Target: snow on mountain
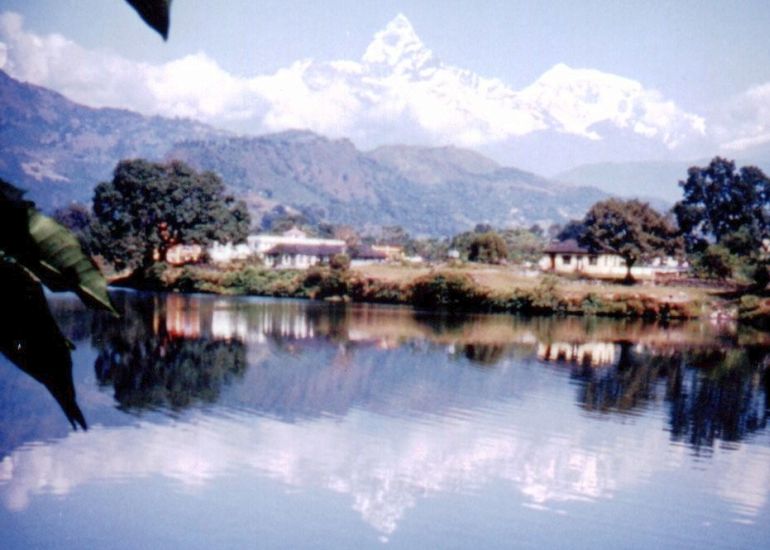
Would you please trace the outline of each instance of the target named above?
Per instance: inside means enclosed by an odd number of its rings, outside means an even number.
[[[559,169],[551,165],[570,155],[584,162],[622,158],[650,158],[677,152],[717,136],[721,143],[733,142],[739,146],[770,134],[767,116],[760,116],[761,127],[746,126],[737,137],[708,127],[703,117],[683,111],[674,101],[632,79],[595,70],[555,65],[529,86],[517,91],[502,81],[445,63],[422,42],[407,18],[401,13],[375,35],[359,60],[324,61],[302,59],[273,73],[245,78],[228,73],[203,52],[158,65],[134,62],[103,51],[89,50],[59,35],[40,36],[26,30],[19,15],[0,13],[0,68],[15,78],[56,90],[77,102],[94,107],[121,107],[152,115],[188,117],[249,134],[303,128],[334,137],[349,137],[360,147],[371,148],[390,143],[413,143],[430,146],[451,144],[479,148],[505,162],[542,158],[526,167],[546,172]],[[756,93],[739,106],[741,114],[757,103]],[[498,155],[499,150],[515,153]]]
[[[365,64],[370,67],[381,66],[387,67],[395,73],[401,73],[417,71],[422,67],[430,63],[434,58],[432,52],[426,48],[414,30],[410,22],[403,14],[399,14],[382,30],[375,34],[374,38],[368,47],[362,59]]]
[[[672,101],[663,99],[657,91],[645,89],[640,83],[630,79],[592,69],[573,69],[564,64],[558,64],[542,75],[535,83],[520,92],[528,105],[550,115],[556,130],[582,136],[592,140],[598,140],[602,137],[592,126],[606,121],[621,129],[627,129],[649,138],[659,138],[668,148],[673,148],[693,134],[705,134],[705,120],[701,117],[681,111]]]
[[[524,90],[514,90],[499,80],[480,76],[442,62],[423,43],[406,17],[400,14],[376,34],[360,61],[302,62],[268,77],[260,77],[253,86],[270,104],[264,121],[270,131],[292,126],[306,127],[331,135],[350,135],[365,145],[375,145],[400,132],[433,143],[453,143],[463,146],[477,146],[548,130],[596,141],[603,137],[597,125],[606,124],[660,142],[671,150],[692,136],[705,135],[705,119],[680,110],[674,102],[630,79],[589,69],[574,69],[562,64],[557,64]]]

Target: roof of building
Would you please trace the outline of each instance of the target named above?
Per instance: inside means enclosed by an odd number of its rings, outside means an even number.
[[[288,255],[324,256],[332,256],[344,252],[344,245],[329,245],[307,244],[298,243],[296,244],[277,244],[264,253],[269,256]]]
[[[578,243],[576,239],[567,239],[567,240],[550,243],[544,250],[544,253],[549,254],[589,254],[612,253],[611,251],[606,250],[594,249],[582,246]]]
[[[296,227],[292,227],[282,233],[282,236],[289,237],[301,238],[305,238],[308,236],[306,232]]]
[[[365,246],[353,251],[352,255],[352,259],[367,260],[384,260],[388,259],[389,255],[383,251],[374,249],[373,247],[367,247]]]

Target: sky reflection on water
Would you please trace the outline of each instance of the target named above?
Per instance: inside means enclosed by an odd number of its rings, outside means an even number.
[[[338,531],[354,533],[360,521],[382,540],[405,548],[427,542],[465,547],[473,541],[504,548],[511,525],[539,518],[522,543],[546,545],[556,532],[577,534],[582,519],[594,523],[572,546],[599,540],[674,547],[695,544],[744,546],[769,534],[770,442],[767,432],[767,381],[765,344],[759,335],[738,335],[692,324],[667,327],[579,319],[526,321],[504,316],[437,318],[397,308],[340,308],[300,302],[122,294],[123,319],[116,321],[61,303],[57,311],[70,337],[79,342],[75,375],[81,406],[92,427],[88,432],[63,432],[45,413],[33,427],[3,437],[0,452],[0,527],[23,523],[39,502],[54,498],[64,506],[91,490],[114,492],[116,500],[133,486],[171,487],[163,498],[216,503],[238,497],[259,508],[276,501],[299,504],[320,493],[301,519],[280,516],[271,546],[285,544],[288,530],[313,530],[314,521],[330,523],[325,507],[332,506]],[[445,524],[458,497],[464,509],[466,545]],[[283,489],[232,496],[231,481],[278,484]],[[26,386],[3,364],[0,395]],[[0,406],[0,417],[6,425],[18,410]],[[353,515],[333,506],[340,495]],[[326,543],[338,545],[348,540],[339,532]],[[631,531],[619,527],[634,517]]]

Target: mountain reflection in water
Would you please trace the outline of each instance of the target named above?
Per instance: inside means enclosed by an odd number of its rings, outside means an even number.
[[[593,319],[521,319],[509,316],[437,316],[396,307],[340,306],[310,302],[123,293],[116,296],[124,316],[118,320],[69,306],[55,309],[67,336],[91,348],[91,364],[100,392],[112,394],[117,408],[135,419],[128,425],[114,421],[92,397],[83,410],[97,418],[91,431],[47,440],[44,425],[35,439],[1,440],[0,497],[9,510],[25,510],[34,496],[51,492],[62,495],[97,480],[125,480],[160,475],[190,488],[210,488],[231,475],[264,477],[298,489],[322,489],[351,497],[351,508],[381,536],[392,537],[408,511],[426,497],[447,494],[477,495],[487,486],[501,482],[515,489],[523,506],[568,514],[568,503],[605,501],[659,477],[674,475],[686,487],[717,499],[714,505],[728,520],[751,524],[769,513],[770,461],[768,446],[750,447],[740,443],[766,434],[768,411],[768,343],[761,334],[732,332],[701,324],[661,325]],[[693,456],[710,461],[697,469],[687,467]],[[694,529],[692,542],[710,539]]]

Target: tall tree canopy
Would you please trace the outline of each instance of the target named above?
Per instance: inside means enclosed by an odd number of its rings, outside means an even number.
[[[770,237],[770,179],[757,167],[744,167],[737,171],[734,162],[716,156],[707,167],[690,167],[686,181],[680,181],[684,196],[674,207],[675,214],[689,251],[699,252],[705,250],[709,243],[716,243],[724,246],[732,253],[739,255],[750,255],[761,248],[762,240]]]
[[[584,232],[579,241],[581,245],[597,250],[611,251],[624,258],[627,268],[627,279],[631,279],[631,267],[640,260],[650,260],[658,256],[677,253],[680,244],[675,227],[663,216],[646,203],[635,200],[608,199],[594,204],[583,219]]]
[[[199,173],[183,163],[175,161],[167,164],[154,163],[141,160],[129,160],[118,163],[112,181],[99,184],[94,191],[93,207],[95,219],[92,233],[97,251],[118,267],[147,268],[157,259],[164,262],[168,250],[176,244],[193,244],[206,245],[216,241],[244,241],[249,231],[249,215],[244,203],[225,194],[224,184],[218,176],[210,172]]]

